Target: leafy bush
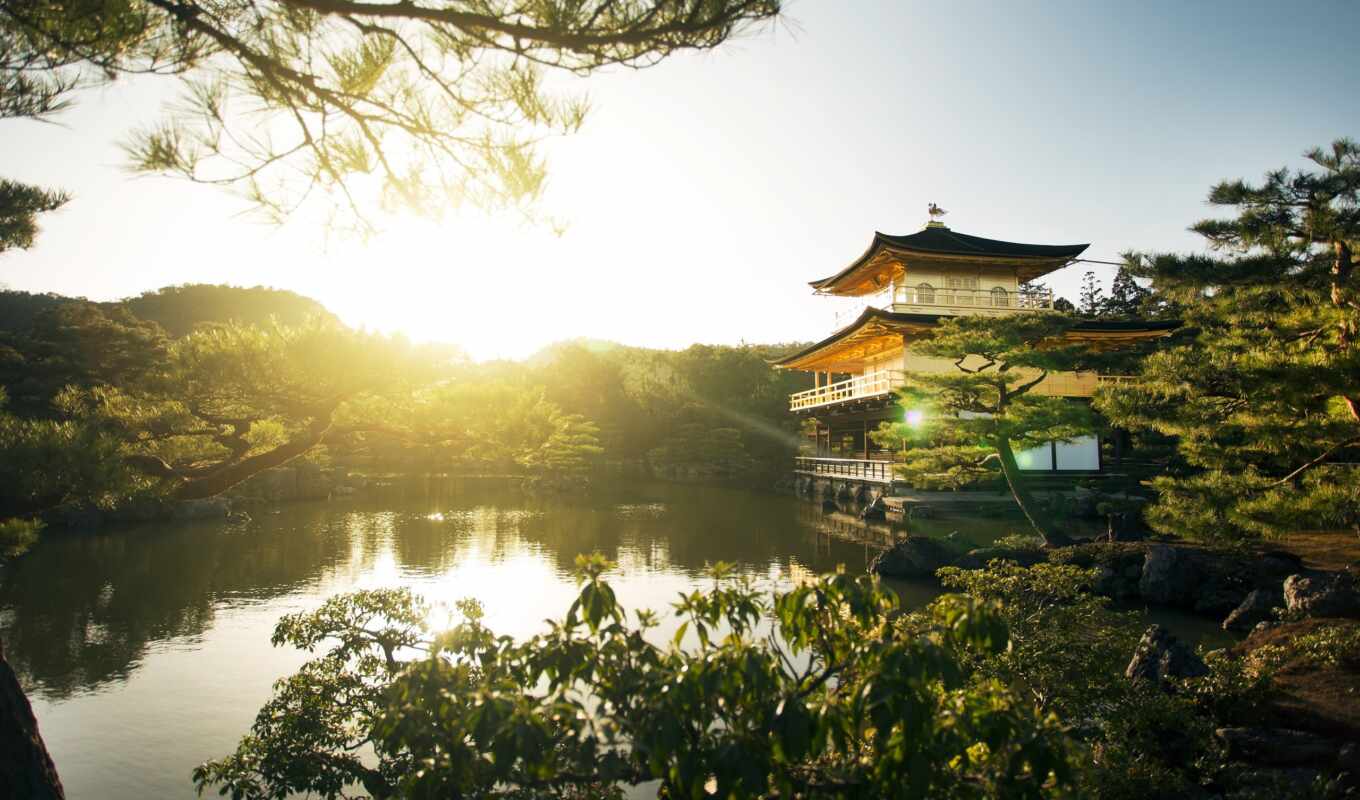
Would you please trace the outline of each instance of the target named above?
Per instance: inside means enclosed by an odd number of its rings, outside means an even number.
[[[426,630],[427,608],[406,590],[363,592],[335,598],[315,612],[283,619],[273,641],[326,652],[281,682],[234,755],[198,767],[194,777],[201,791],[212,785],[237,798],[281,797],[291,792],[336,797],[355,783],[377,797],[608,797],[618,786],[656,781],[664,797],[743,797],[780,796],[969,798],[1051,796],[1069,781],[1068,742],[1055,720],[998,681],[970,679],[962,659],[996,658],[1006,651],[1011,639],[996,607],[956,595],[938,599],[910,633],[889,621],[897,611],[897,598],[869,577],[837,573],[771,598],[717,567],[711,589],[684,595],[672,606],[678,632],[658,644],[659,615],[640,610],[631,622],[603,577],[609,564],[598,557],[579,560],[581,590],[572,607],[545,632],[520,643],[489,631],[475,603],[461,604],[462,622],[437,636]]]

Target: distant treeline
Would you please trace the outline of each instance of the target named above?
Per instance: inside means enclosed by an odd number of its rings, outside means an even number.
[[[807,376],[772,369],[768,362],[800,345],[693,346],[681,351],[654,350],[593,341],[574,341],[551,345],[523,362],[472,363],[459,348],[449,345],[408,346],[403,358],[419,364],[423,385],[392,393],[408,396],[384,409],[363,408],[363,417],[400,425],[405,435],[386,437],[369,433],[328,437],[326,447],[310,454],[369,469],[389,471],[503,471],[602,468],[688,480],[765,481],[778,474],[796,448],[798,423],[787,411],[787,396],[807,386]],[[70,413],[68,386],[83,390],[136,388],[141,395],[192,404],[181,370],[169,369],[176,378],[166,381],[167,364],[183,358],[188,335],[218,326],[276,331],[316,325],[344,328],[319,302],[292,292],[263,288],[184,284],[113,302],[11,291],[0,292],[0,379],[10,416],[59,422]],[[249,356],[238,342],[227,347],[232,369],[249,368]],[[149,442],[158,435],[152,424],[136,435]],[[122,419],[141,424],[126,408],[119,410]],[[268,393],[264,386],[244,389],[245,395]],[[230,422],[209,420],[229,434]],[[261,376],[280,367],[262,363]]]

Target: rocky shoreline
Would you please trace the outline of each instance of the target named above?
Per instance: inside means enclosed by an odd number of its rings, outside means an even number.
[[[1276,787],[1286,796],[1306,796],[1327,780],[1339,791],[1360,790],[1360,673],[1344,659],[1311,659],[1293,654],[1296,643],[1318,635],[1360,635],[1360,580],[1350,572],[1307,569],[1298,557],[1280,550],[1253,553],[1166,542],[1085,543],[1056,549],[999,547],[977,548],[963,552],[948,540],[909,536],[878,555],[869,568],[880,575],[904,578],[929,578],[941,567],[981,569],[998,559],[1029,567],[1041,563],[1069,564],[1095,570],[1092,590],[1123,606],[1140,604],[1172,608],[1218,619],[1225,630],[1249,633],[1238,645],[1203,657],[1158,624],[1147,628],[1123,674],[1129,681],[1149,681],[1170,692],[1178,691],[1178,682],[1211,674],[1204,658],[1219,657],[1260,670],[1269,661],[1273,694],[1260,716],[1214,730],[1214,737],[1230,765],[1222,787],[1206,796],[1232,798],[1237,790]]]

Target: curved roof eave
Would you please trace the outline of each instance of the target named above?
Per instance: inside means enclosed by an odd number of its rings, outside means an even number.
[[[772,366],[781,367],[804,358],[852,334],[869,322],[876,318],[888,323],[931,325],[937,324],[941,318],[948,318],[953,315],[923,314],[904,312],[892,312],[870,307],[864,310],[854,321],[836,331],[829,336],[792,354],[769,362]],[[1071,330],[1078,333],[1163,332],[1169,333],[1182,326],[1181,320],[1109,320],[1092,319],[1079,321]]]
[[[1037,264],[1075,258],[1089,247],[1089,243],[1062,245],[1037,245],[996,240],[957,233],[943,226],[926,228],[914,234],[902,235],[891,235],[876,231],[873,239],[862,255],[845,268],[829,277],[808,282],[815,289],[821,289],[838,282],[860,268],[882,248],[887,247],[900,251],[912,252],[927,256],[934,255],[986,258],[1033,260]]]

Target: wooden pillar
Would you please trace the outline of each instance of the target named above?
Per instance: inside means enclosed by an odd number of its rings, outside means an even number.
[[[862,420],[863,457],[865,461],[869,459],[870,444],[868,424],[867,420]]]

